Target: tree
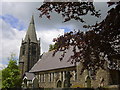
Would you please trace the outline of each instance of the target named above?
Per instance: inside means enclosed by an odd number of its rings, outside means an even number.
[[[39,8],[38,9],[40,12],[40,16],[41,18],[44,14],[49,20],[50,18],[50,13],[54,11],[58,13],[59,14],[61,14],[64,19],[64,22],[66,22],[72,19],[82,22],[85,22],[82,18],[81,16],[86,15],[89,11],[91,14],[92,15],[98,17],[100,16],[99,9],[97,12],[93,4],[93,2],[44,2],[44,4]]]
[[[115,8],[112,8],[112,9],[108,11],[108,13],[107,17],[103,21],[91,26],[84,25],[83,27],[86,28],[90,29],[89,31],[85,32],[85,33],[79,30],[77,31],[73,31],[66,33],[63,35],[55,39],[54,40],[54,41],[57,46],[56,50],[54,51],[53,56],[54,56],[57,51],[62,51],[63,53],[62,57],[60,59],[62,60],[64,57],[66,53],[66,50],[70,48],[72,45],[73,49],[74,55],[71,55],[71,58],[67,61],[69,61],[72,63],[81,62],[83,66],[81,73],[86,69],[88,70],[92,70],[94,72],[93,74],[95,75],[97,70],[100,68],[105,69],[104,65],[107,63],[109,69],[111,69],[120,70],[120,28],[120,22],[119,24],[120,16],[120,2],[113,3],[111,2],[110,1],[109,5],[116,4]],[[90,15],[99,16],[98,11],[96,11],[92,2],[69,2],[58,2],[60,3],[54,2],[56,3],[50,2],[46,2],[37,10],[39,10],[41,11],[40,16],[41,18],[44,14],[45,15],[50,19],[50,12],[54,11],[60,14],[65,18],[65,22],[71,20],[71,19],[78,20],[82,22],[85,21],[79,16],[86,15],[89,10],[92,14]],[[82,12],[85,11],[85,13]],[[80,19],[75,19],[78,18]]]
[[[49,46],[49,51],[55,50],[57,47],[57,45],[55,44],[52,45],[51,43]]]
[[[51,43],[49,46],[49,51],[55,50],[54,49],[54,47]]]
[[[14,55],[12,54],[10,58],[9,59],[9,63],[7,67],[6,68],[2,70],[2,88],[6,89],[9,88],[20,88],[21,84],[20,72],[18,68],[17,62]]]

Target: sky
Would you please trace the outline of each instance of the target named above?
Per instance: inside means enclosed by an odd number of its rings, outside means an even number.
[[[63,18],[58,14],[54,13],[51,14],[52,17],[51,20],[49,20],[45,17],[41,18],[39,18],[39,11],[36,9],[39,8],[42,4],[42,2],[15,2],[15,0],[13,0],[14,2],[7,1],[3,0],[4,1],[0,2],[0,44],[1,42],[0,47],[0,69],[3,69],[8,63],[8,57],[10,57],[11,53],[12,53],[16,54],[16,58],[19,58],[20,47],[22,39],[24,39],[29,24],[31,19],[31,16],[34,15],[35,26],[37,34],[37,38],[39,39],[40,37],[41,41],[41,53],[46,52],[48,51],[50,43],[51,44],[53,44],[52,40],[60,35],[62,35],[65,33],[63,32],[68,32],[74,29],[79,29],[85,31],[87,30],[85,29],[83,29],[82,26],[83,24],[79,22],[72,20],[68,22],[64,23],[61,22],[63,22]],[[101,18],[98,18],[90,16],[90,15],[84,16],[82,17],[86,20],[87,24],[93,24],[97,21],[102,21],[105,17],[109,8],[108,8],[106,3],[104,2],[97,2],[93,3],[95,4],[97,10],[101,10]]]

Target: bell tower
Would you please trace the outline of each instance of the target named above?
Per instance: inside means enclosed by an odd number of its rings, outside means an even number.
[[[36,29],[35,31],[34,17],[32,16],[28,29],[24,40],[22,40],[21,47],[20,48],[19,63],[19,67],[21,71],[21,76],[23,76],[25,72],[28,72],[34,65],[39,59],[40,55],[40,40],[41,39],[37,40]]]

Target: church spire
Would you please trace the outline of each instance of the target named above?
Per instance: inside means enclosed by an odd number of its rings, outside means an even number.
[[[25,72],[28,72],[35,64],[39,59],[40,55],[40,41],[38,40],[37,39],[35,28],[34,18],[32,15],[31,21],[30,21],[28,29],[24,40],[22,40],[22,43],[20,49],[19,63],[19,67],[21,71],[20,72],[21,76],[23,76]]]
[[[34,19],[33,14],[31,20],[31,21],[28,28],[24,41],[25,42],[29,41],[28,40],[28,38],[29,38],[31,42],[37,43],[37,38],[35,28]]]
[[[31,20],[30,24],[34,24],[34,17],[33,14]]]

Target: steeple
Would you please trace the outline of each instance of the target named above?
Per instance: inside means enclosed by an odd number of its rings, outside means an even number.
[[[29,38],[31,42],[37,43],[37,39],[35,27],[34,20],[34,16],[32,15],[31,21],[28,28],[24,41],[25,42],[29,41],[28,40],[28,38]]]
[[[34,17],[33,14],[31,20],[30,24],[34,24]]]
[[[19,67],[21,71],[21,76],[23,76],[25,72],[28,72],[34,65],[39,59],[40,55],[40,40],[37,40],[37,37],[35,29],[34,17],[32,16],[28,29],[24,40],[23,39],[21,45],[20,50],[19,63]]]

